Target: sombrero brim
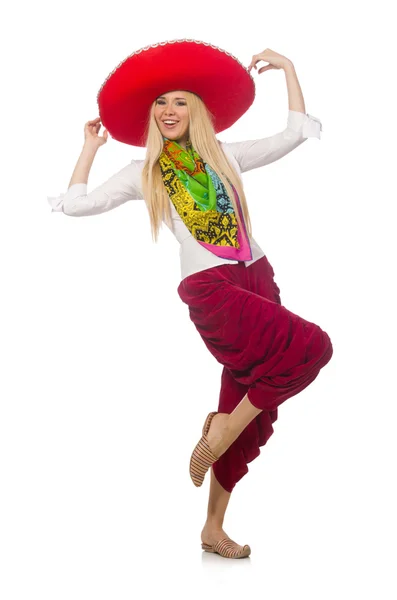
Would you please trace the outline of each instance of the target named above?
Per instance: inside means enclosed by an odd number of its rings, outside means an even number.
[[[255,95],[255,85],[252,77],[246,68],[231,54],[212,45],[194,40],[175,40],[146,47],[135,52],[117,66],[104,82],[97,95],[97,100],[101,122],[113,138],[121,142],[136,146],[146,146],[146,130],[150,108],[154,100],[162,94],[175,90],[183,90],[195,93],[202,99],[213,116],[214,129],[217,133],[230,127],[244,114],[254,101]]]

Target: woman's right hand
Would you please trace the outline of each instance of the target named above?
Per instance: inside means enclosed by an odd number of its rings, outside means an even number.
[[[88,121],[85,125],[84,130],[85,140],[85,144],[89,144],[94,146],[98,148],[107,142],[108,136],[108,131],[104,128],[103,136],[99,136],[98,133],[101,126],[100,117],[98,117],[91,121]]]

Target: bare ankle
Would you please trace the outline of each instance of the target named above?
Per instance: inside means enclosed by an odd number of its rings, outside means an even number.
[[[221,530],[223,527],[223,520],[218,518],[212,517],[207,517],[207,519],[204,526],[204,529],[211,530]]]

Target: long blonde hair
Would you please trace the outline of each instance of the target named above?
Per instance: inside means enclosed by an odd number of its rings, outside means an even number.
[[[216,137],[213,125],[213,118],[202,100],[195,94],[185,91],[189,117],[189,136],[193,147],[202,159],[206,163],[218,174],[226,189],[234,208],[235,214],[239,227],[242,227],[240,216],[229,180],[237,191],[240,201],[248,235],[252,235],[251,223],[246,199],[240,178],[224,153],[219,142]],[[172,229],[171,222],[170,199],[163,182],[159,161],[163,148],[163,137],[158,127],[154,115],[155,101],[151,108],[146,133],[146,143],[147,151],[142,176],[143,195],[148,209],[153,240],[157,242],[160,228],[163,218]]]

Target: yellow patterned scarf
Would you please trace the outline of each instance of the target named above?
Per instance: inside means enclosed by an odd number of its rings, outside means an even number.
[[[232,203],[222,182],[218,176],[209,165],[204,163],[188,141],[186,151],[176,142],[169,140],[165,137],[163,151],[159,159],[163,181],[173,205],[186,226],[197,241],[217,247],[230,247],[236,249],[240,249],[240,243],[238,239],[238,224]],[[239,196],[233,188],[237,201]],[[220,255],[215,249],[210,250]],[[227,258],[233,258],[230,254]]]

